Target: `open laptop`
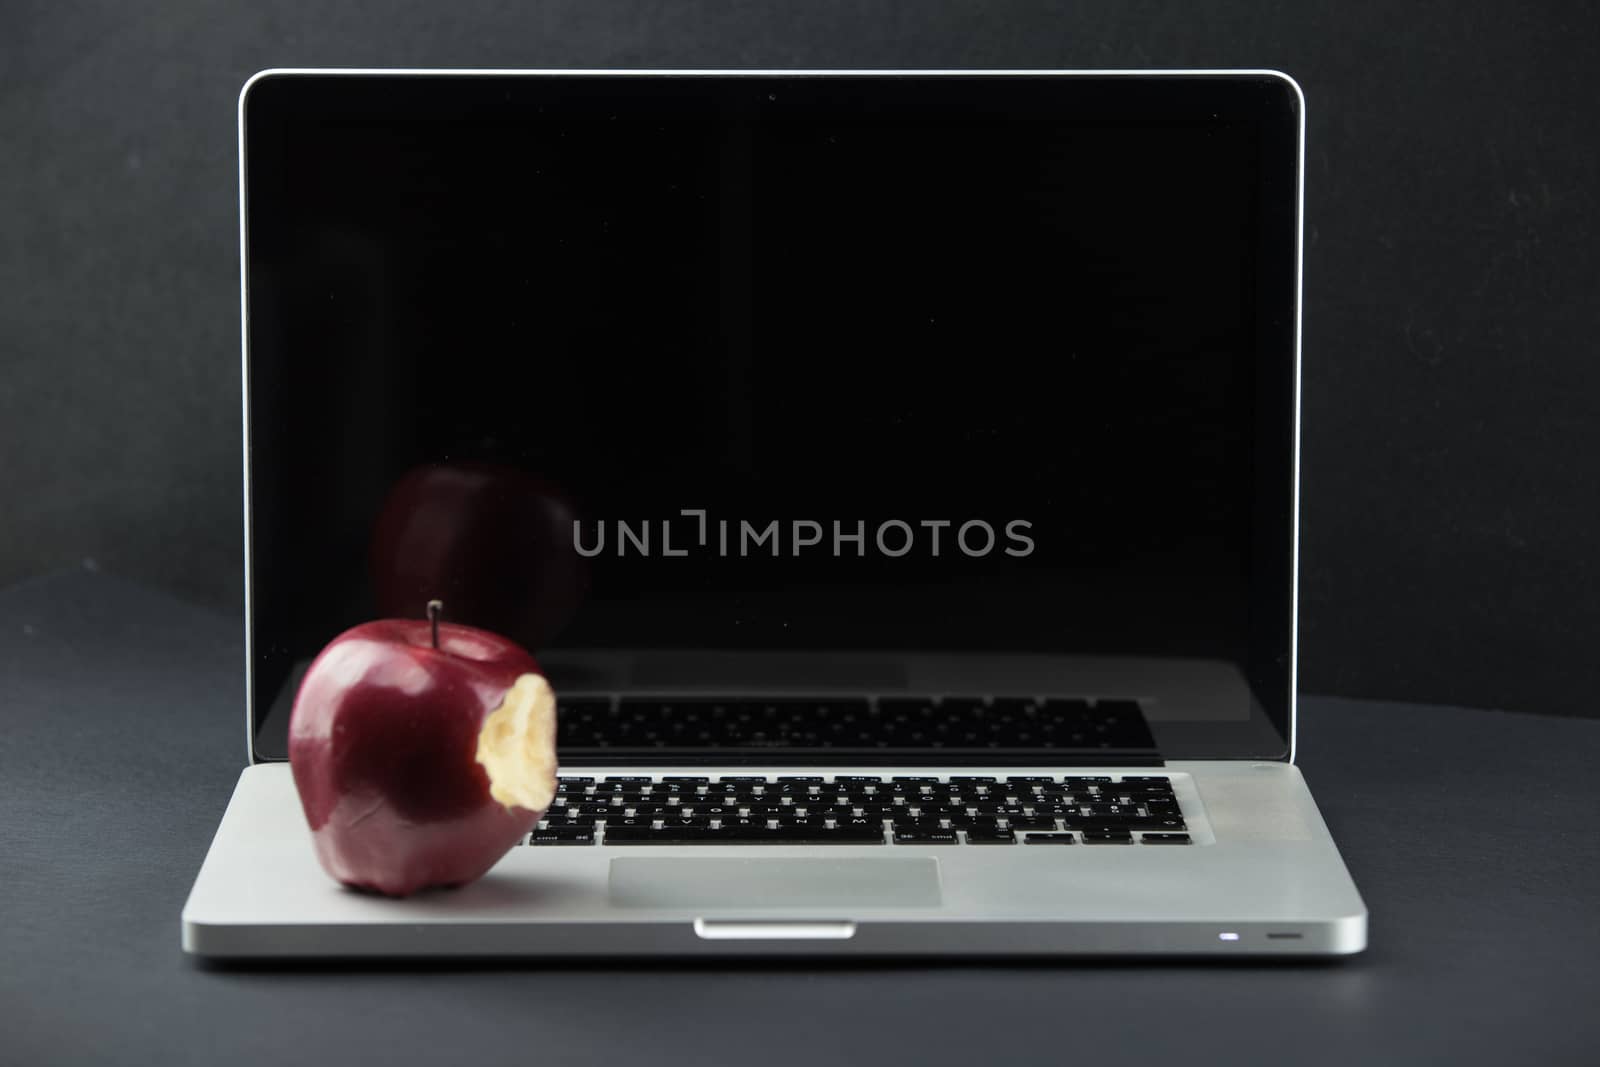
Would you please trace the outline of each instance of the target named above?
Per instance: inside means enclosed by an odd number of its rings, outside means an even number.
[[[622,72],[266,71],[240,95],[250,758],[184,910],[184,948],[209,957],[980,954],[1339,955],[1365,948],[1366,912],[1294,762],[1298,369],[1303,102],[1295,82],[1276,72]],[[355,622],[422,611],[437,596],[451,619],[505,633],[535,651],[560,696],[561,793],[537,830],[475,885],[392,901],[341,889],[319,869],[285,758],[286,721],[300,673],[324,643]]]

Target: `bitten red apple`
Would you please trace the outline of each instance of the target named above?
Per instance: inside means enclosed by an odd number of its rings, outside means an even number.
[[[379,613],[404,617],[430,598],[443,598],[456,620],[502,634],[536,653],[573,618],[588,591],[588,567],[573,541],[576,510],[567,495],[550,480],[503,464],[473,461],[421,465],[402,476],[389,491],[374,526],[370,548],[370,564]]]
[[[401,897],[431,886],[457,886],[479,878],[528,833],[550,805],[556,787],[555,698],[532,656],[513,642],[484,630],[439,621],[436,604],[429,605],[431,619],[376,621],[357,626],[334,639],[313,662],[298,691],[291,718],[289,745],[291,768],[322,867],[343,885]]]

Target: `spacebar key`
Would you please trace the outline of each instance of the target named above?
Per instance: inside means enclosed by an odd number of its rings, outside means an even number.
[[[606,832],[603,843],[609,845],[749,845],[753,844],[794,845],[838,844],[845,845],[884,844],[884,836],[882,830],[849,828],[837,830],[805,828],[750,829],[668,828],[658,829],[621,827]]]

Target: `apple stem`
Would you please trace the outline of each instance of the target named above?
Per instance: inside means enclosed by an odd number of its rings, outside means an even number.
[[[442,600],[435,599],[429,601],[426,608],[427,616],[431,624],[431,636],[433,649],[439,649],[439,628],[443,607]]]

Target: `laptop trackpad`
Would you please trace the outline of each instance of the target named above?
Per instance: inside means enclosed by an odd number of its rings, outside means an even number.
[[[609,889],[611,903],[625,907],[656,908],[738,908],[767,912],[822,907],[932,907],[941,903],[937,859],[925,857],[871,859],[715,857],[629,857],[610,860]]]

